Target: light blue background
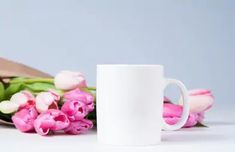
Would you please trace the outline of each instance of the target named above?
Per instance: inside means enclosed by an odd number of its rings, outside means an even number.
[[[235,83],[235,72],[234,68],[235,64],[235,1],[231,0],[146,0],[139,1],[135,0],[99,0],[95,1],[83,0],[42,0],[38,1],[20,0],[0,0],[0,55],[32,66],[52,74],[64,69],[78,70],[84,73],[87,77],[89,84],[95,85],[96,64],[107,63],[162,64],[165,66],[167,76],[176,78],[182,80],[189,89],[196,88],[207,88],[211,89],[215,95],[217,103],[229,103],[234,105]]]

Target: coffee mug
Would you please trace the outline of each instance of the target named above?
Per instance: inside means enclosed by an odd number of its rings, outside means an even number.
[[[189,113],[189,105],[187,99],[187,90],[183,83],[178,80],[165,78],[164,75],[164,69],[162,65],[124,65],[109,64],[105,65],[97,65],[97,134],[98,142],[106,144],[117,145],[152,145],[160,143],[161,139],[161,130],[176,130],[181,128],[186,123]],[[167,124],[163,119],[163,107],[164,89],[170,84],[175,84],[180,88],[183,100],[183,110],[181,118],[176,124],[172,125]]]

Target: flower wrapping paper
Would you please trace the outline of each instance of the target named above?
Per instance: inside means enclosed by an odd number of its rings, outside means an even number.
[[[24,77],[33,78],[38,77],[47,78],[51,78],[52,76],[46,73],[31,67],[18,62],[12,61],[11,60],[0,57],[0,81],[4,82],[8,82],[11,78],[20,77]],[[1,117],[0,118],[0,124],[7,125],[13,125],[13,123],[5,120]],[[0,87],[1,89],[1,85]]]

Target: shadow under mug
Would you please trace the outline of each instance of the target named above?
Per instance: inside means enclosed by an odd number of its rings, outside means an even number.
[[[128,65],[109,64],[105,65],[97,65],[97,134],[98,142],[113,145],[152,145],[160,143],[161,139],[161,129],[170,130],[176,130],[181,128],[186,123],[189,113],[189,106],[187,100],[187,90],[183,83],[178,80],[165,78],[164,75],[164,69],[162,65]],[[175,125],[169,125],[162,119],[163,109],[164,88],[170,84],[175,84],[180,88],[183,99],[183,110],[181,118]]]

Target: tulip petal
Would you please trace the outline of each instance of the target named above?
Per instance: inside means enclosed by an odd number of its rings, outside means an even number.
[[[78,120],[83,118],[88,114],[88,110],[87,105],[86,105],[82,102],[74,100],[66,102],[65,102],[62,107],[61,109],[68,117],[70,121],[73,121]]]
[[[5,114],[9,114],[13,113],[17,111],[19,107],[19,105],[9,101],[1,101],[0,104],[0,111]]]
[[[181,117],[182,111],[182,106],[169,103],[164,103],[163,117]]]
[[[210,90],[204,89],[195,89],[193,90],[189,90],[189,92],[188,92],[190,96],[204,95],[207,95],[213,97],[213,96]]]
[[[52,92],[51,90],[48,92],[43,92],[39,93],[36,97],[36,109],[41,113],[47,111],[49,109],[58,109],[57,101],[60,99],[60,96],[54,92]]]
[[[212,106],[214,102],[214,97],[211,92],[210,90],[204,89],[196,89],[188,91],[189,96],[188,99],[190,108],[190,112],[200,114],[198,113],[203,113],[212,107]],[[182,96],[179,101],[180,104],[182,104]]]
[[[87,85],[86,86],[86,81],[83,75],[81,74],[83,73],[78,72],[66,71],[62,71],[60,72],[56,75],[54,79],[54,83],[56,87],[56,88],[64,90],[69,90],[74,89],[78,87],[86,87]]]
[[[33,106],[35,103],[35,99],[31,92],[30,92],[26,90],[16,93],[13,95],[12,96],[10,100],[12,102],[19,105],[21,107],[19,108],[24,108],[26,106]]]
[[[34,122],[34,127],[37,133],[44,136],[45,134],[46,136],[49,132],[50,131],[56,131],[64,129],[69,126],[70,123],[68,118],[67,117],[62,111],[54,109],[50,109],[45,112],[40,114],[36,120]]]
[[[94,96],[90,93],[82,91],[78,88],[76,89],[75,89],[65,93],[64,96],[64,100],[65,102],[69,101],[73,101],[73,100],[82,102],[87,105],[89,113],[90,112],[94,110]]]
[[[33,107],[29,107],[31,108],[25,108],[20,110],[19,112],[15,113],[13,117],[12,116],[12,120],[17,129],[18,129],[23,132],[26,132],[34,130],[33,123],[36,118],[37,118],[38,114],[35,108]]]
[[[69,134],[73,134],[75,135],[80,134],[85,132],[91,128],[93,127],[93,125],[92,121],[86,119],[82,119],[82,120],[75,121],[70,123],[70,124],[65,130],[64,128],[65,133]]]
[[[166,122],[167,123],[171,125],[174,125],[175,124],[180,120],[183,109],[183,107],[182,106],[169,103],[164,103],[163,117]],[[198,121],[198,115],[193,113],[190,113],[185,125],[183,126],[186,127],[191,127],[196,125]]]

